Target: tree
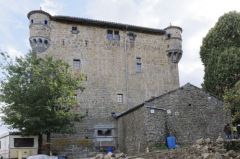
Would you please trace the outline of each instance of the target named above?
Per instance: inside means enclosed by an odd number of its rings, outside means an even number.
[[[200,56],[205,68],[205,72],[204,79],[203,88],[209,92],[221,98],[223,98],[224,91],[233,87],[236,82],[240,79],[240,20],[240,13],[236,12],[230,12],[226,14],[219,18],[219,19],[215,26],[211,29],[203,40],[202,45],[200,51]]]
[[[15,62],[11,62],[4,66],[6,76],[5,80],[1,80],[1,88],[0,101],[7,104],[1,109],[5,116],[1,118],[5,123],[20,130],[24,134],[39,135],[40,140],[43,134],[47,134],[47,142],[50,142],[50,137],[51,133],[65,133],[73,131],[73,122],[79,117],[72,111],[73,106],[77,104],[76,97],[76,90],[80,88],[81,76],[77,77],[72,74],[67,64],[60,60],[54,60],[50,57],[42,58],[37,58],[35,53],[30,53],[24,58],[17,58]],[[41,141],[40,142],[40,148],[41,146]]]
[[[238,81],[233,88],[225,92],[224,96],[225,106],[227,108],[230,110],[231,110],[232,117],[232,121],[234,125],[239,124],[240,122],[240,81]]]

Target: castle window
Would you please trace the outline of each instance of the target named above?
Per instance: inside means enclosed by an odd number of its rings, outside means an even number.
[[[47,25],[48,23],[47,19],[46,21],[45,19],[44,24]]]
[[[134,33],[130,32],[131,33],[128,33],[129,40],[130,42],[134,42],[135,40],[136,35]]]
[[[33,18],[32,20],[31,18],[31,24],[35,23],[34,22]]]
[[[36,45],[37,41],[36,38],[35,40],[34,38],[33,40]]]
[[[104,136],[102,137],[107,136],[112,136],[112,129],[101,129],[97,130],[97,136]]]
[[[109,40],[113,40],[113,30],[107,30],[107,39]]]
[[[39,43],[42,43],[42,39],[39,39]]]
[[[119,41],[120,41],[120,38],[119,31],[116,31],[115,29],[114,34],[114,40]]]
[[[72,26],[72,31],[71,29],[72,34],[78,34],[79,32],[77,26]]]
[[[170,39],[171,38],[171,34],[169,32],[167,35],[167,39]]]
[[[76,69],[80,69],[81,65],[81,63],[80,59],[73,59],[73,68]]]
[[[48,45],[48,40],[44,40],[44,44],[47,45]]]
[[[142,71],[141,68],[142,70],[142,66],[141,57],[136,57],[136,72],[138,73]]]
[[[123,103],[123,94],[117,94],[117,102],[119,103]]]

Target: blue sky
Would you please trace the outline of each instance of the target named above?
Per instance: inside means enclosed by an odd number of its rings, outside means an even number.
[[[180,84],[183,85],[188,82],[200,87],[203,80],[203,71],[204,69],[199,56],[199,49],[201,45],[202,38],[206,35],[209,29],[214,26],[219,17],[225,13],[233,10],[240,11],[240,0],[0,0],[0,50],[8,52],[12,57],[19,56],[26,54],[30,48],[28,40],[29,35],[27,13],[32,10],[41,9],[48,12],[53,15],[63,15],[110,21],[112,21],[162,29],[166,27],[171,23],[173,25],[177,25],[183,28],[183,56],[179,64]]]

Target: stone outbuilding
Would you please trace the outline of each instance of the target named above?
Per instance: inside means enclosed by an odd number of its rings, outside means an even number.
[[[120,150],[129,154],[135,154],[145,151],[147,147],[150,147],[160,143],[164,144],[169,133],[175,136],[177,144],[182,145],[191,143],[202,137],[207,138],[207,137],[215,139],[220,135],[223,136],[223,128],[226,123],[230,122],[230,113],[224,109],[224,103],[220,100],[199,88],[188,83],[186,85],[157,97],[151,99],[118,115],[117,117],[118,129],[118,146]]]

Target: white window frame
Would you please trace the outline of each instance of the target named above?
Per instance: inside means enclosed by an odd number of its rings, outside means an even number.
[[[123,102],[123,94],[119,93],[118,95],[117,93],[117,102],[122,104]]]

